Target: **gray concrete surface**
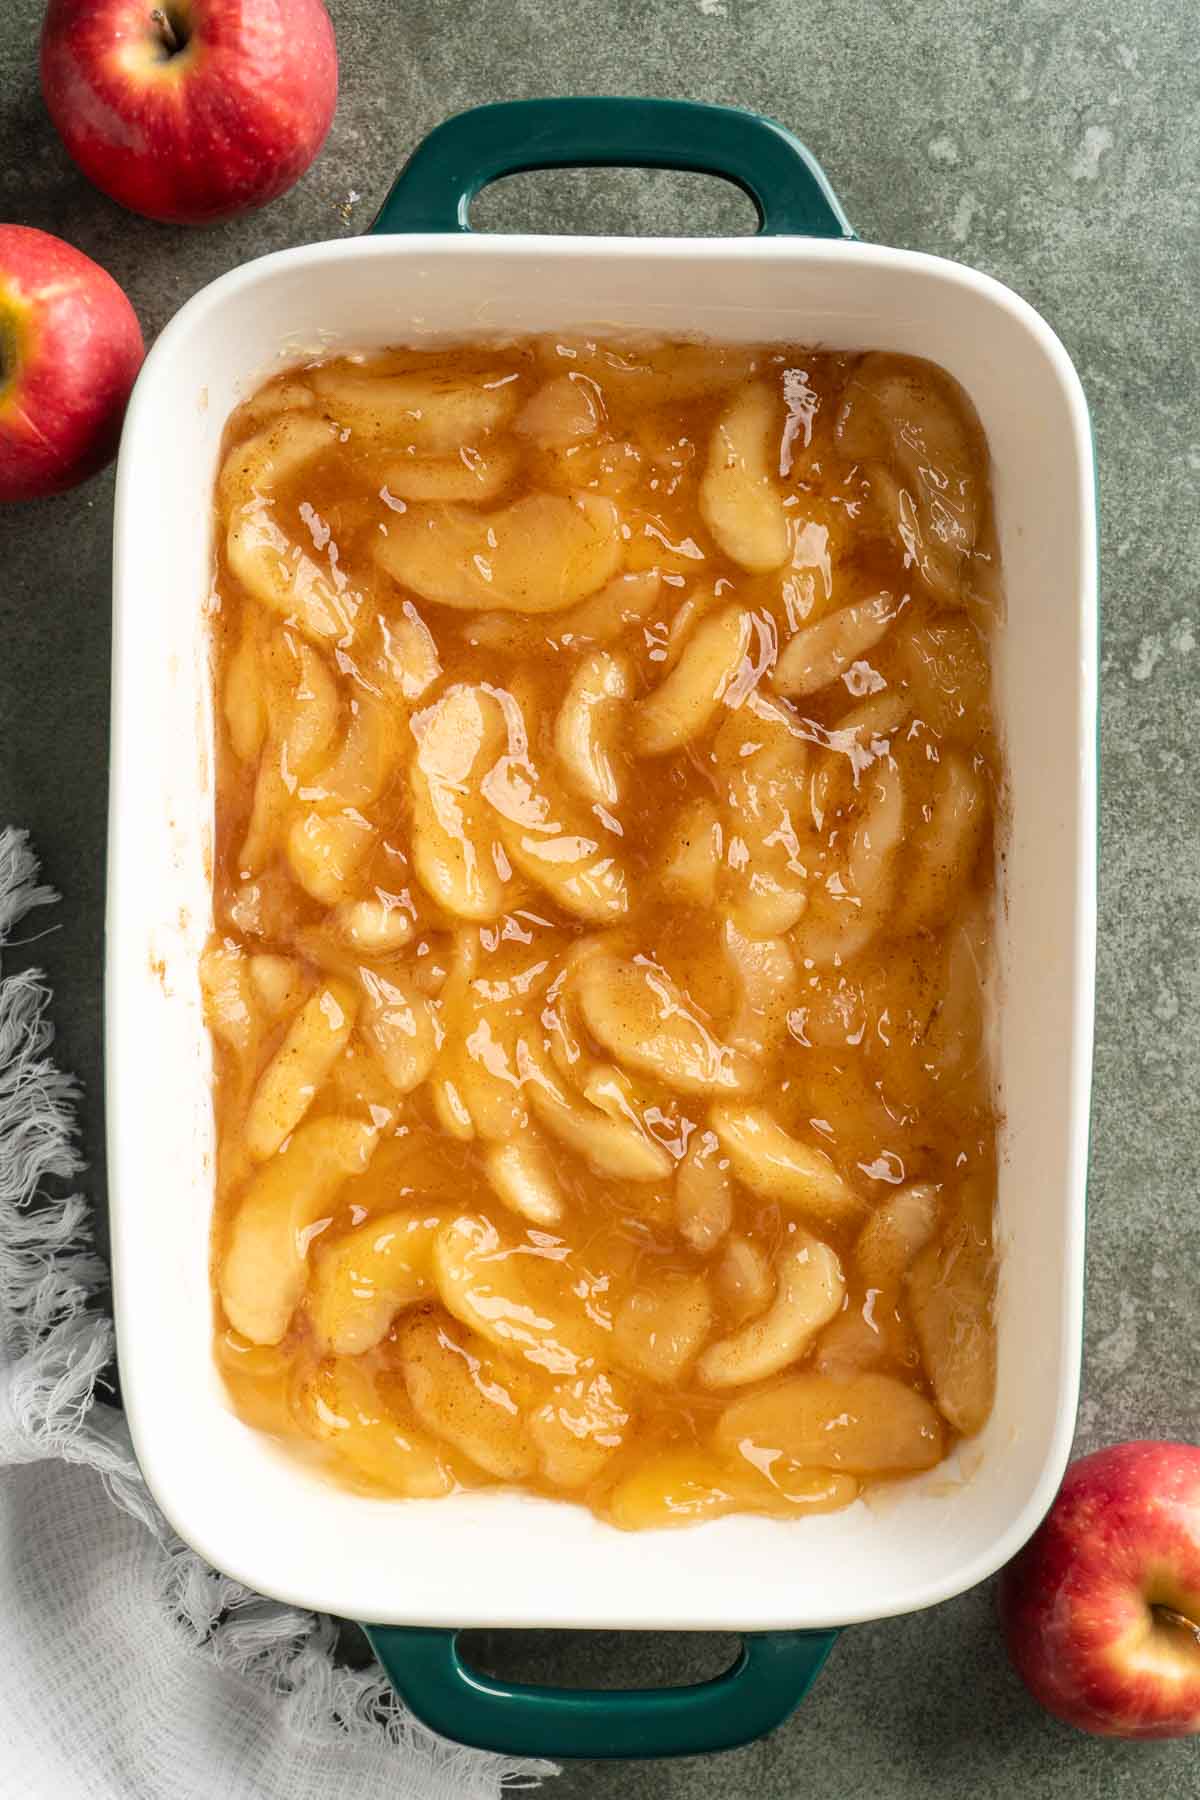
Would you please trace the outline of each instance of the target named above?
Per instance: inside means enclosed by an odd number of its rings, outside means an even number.
[[[54,229],[97,257],[128,287],[150,336],[194,290],[238,262],[270,249],[365,228],[406,152],[446,113],[484,100],[548,93],[622,91],[736,102],[777,116],[813,146],[862,236],[959,258],[1008,281],[1046,314],[1076,359],[1092,403],[1100,456],[1104,585],[1102,923],[1092,1166],[1087,1355],[1079,1448],[1136,1435],[1200,1437],[1200,1217],[1194,1163],[1200,1078],[1200,857],[1196,751],[1200,445],[1195,297],[1200,280],[1195,160],[1200,124],[1194,17],[1173,0],[822,0],[459,0],[330,0],[343,58],[343,102],[325,155],[293,193],[264,213],[199,235],[152,225],[119,212],[78,177],[43,116],[34,71],[41,0],[7,0],[0,12],[0,217]],[[1200,1794],[1200,1745],[1136,1746],[1088,1741],[1039,1716],[1005,1667],[986,1588],[924,1615],[845,1633],[806,1707],[771,1741],[717,1760],[646,1766],[573,1765],[555,1785],[560,1796],[886,1796],[888,1800],[1064,1800]],[[111,476],[67,499],[0,512],[0,819],[27,824],[64,899],[56,930],[33,948],[56,982],[61,1054],[87,1084],[86,1135],[95,1197],[103,1203],[100,1029]],[[477,216],[491,227],[574,231],[734,231],[750,225],[741,199],[697,178],[621,174],[524,178],[488,195]],[[712,1666],[713,1644],[544,1640],[490,1648],[503,1665],[594,1680],[678,1679]]]

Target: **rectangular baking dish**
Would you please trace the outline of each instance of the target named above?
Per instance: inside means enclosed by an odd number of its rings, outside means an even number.
[[[787,132],[749,114],[664,101],[534,101],[482,109],[442,125],[413,157],[370,236],[270,254],[221,278],[186,304],[152,348],[127,417],[117,484],[107,987],[107,1090],[113,1259],[122,1388],[137,1454],[150,1487],[178,1533],[220,1569],[274,1598],[383,1626],[712,1629],[803,1634],[790,1640],[754,1639],[741,1683],[770,1688],[765,1645],[793,1643],[789,1711],[838,1626],[926,1607],[966,1589],[1002,1565],[1032,1532],[1059,1484],[1072,1435],[1079,1369],[1095,922],[1096,569],[1092,451],[1084,394],[1064,347],[1030,306],[994,280],[946,260],[855,242],[818,169]],[[212,1358],[208,1255],[213,1167],[210,1059],[195,971],[209,926],[213,794],[206,600],[210,587],[210,492],[225,418],[271,370],[304,354],[430,338],[587,327],[895,350],[935,359],[965,386],[991,444],[1008,603],[997,672],[1012,790],[1001,929],[998,1031],[1004,1125],[998,1227],[1001,1255],[998,1394],[989,1426],[950,1463],[872,1503],[798,1523],[732,1517],[681,1532],[624,1535],[575,1506],[497,1492],[401,1503],[361,1498],[311,1474],[230,1411]],[[712,241],[473,236],[465,226],[468,201],[486,181],[521,168],[592,163],[702,168],[751,191],[765,226],[757,238]],[[393,1669],[418,1645],[417,1674],[396,1679],[423,1715],[468,1740],[569,1755],[591,1740],[577,1709],[543,1732],[510,1694],[507,1726],[463,1720],[494,1691],[460,1670],[450,1637],[428,1630],[375,1636]],[[716,1693],[679,1724],[668,1748],[714,1747]],[[634,1731],[629,1741],[655,1751],[667,1741]],[[744,1720],[719,1741],[754,1735]]]

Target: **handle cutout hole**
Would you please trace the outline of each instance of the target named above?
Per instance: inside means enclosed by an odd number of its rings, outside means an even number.
[[[532,171],[506,177],[488,186],[473,202],[469,220],[478,232],[574,235],[697,237],[754,235],[758,228],[757,212],[749,196],[729,181],[717,177],[672,170],[591,168]]]
[[[740,1653],[741,1639],[725,1633],[670,1633],[587,1631],[474,1630],[463,1634],[458,1643],[462,1659],[479,1672],[491,1678],[540,1686],[600,1690],[681,1688],[715,1679],[731,1667]]]

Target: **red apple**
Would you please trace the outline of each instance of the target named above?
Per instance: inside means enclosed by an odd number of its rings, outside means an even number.
[[[82,252],[42,231],[17,225],[0,225],[0,501],[36,498],[66,490],[102,468],[115,453],[128,397],[145,354],[142,333],[130,302],[111,276]]]
[[[119,203],[152,219],[192,225],[213,222],[264,204],[288,190],[314,160],[330,128],[338,94],[337,57],[332,25],[321,0],[112,0],[49,0],[41,41],[41,80],[47,108],[71,155],[92,182]]]
[[[1176,1442],[1135,1441],[1099,1451],[1073,1464],[1044,1523],[1002,1574],[999,1592],[1001,1621],[1013,1663],[1035,1697],[1050,1713],[1088,1732],[1119,1737],[1170,1738],[1200,1733],[1200,1447]]]

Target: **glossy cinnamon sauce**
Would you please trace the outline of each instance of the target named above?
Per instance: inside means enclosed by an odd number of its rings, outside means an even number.
[[[670,1524],[741,1510],[792,1516],[849,1505],[866,1485],[930,1467],[988,1417],[994,1366],[992,1225],[998,1114],[984,1026],[1002,773],[990,698],[990,646],[1001,613],[985,442],[966,397],[934,366],[897,357],[579,337],[396,351],[288,370],[229,420],[217,493],[214,664],[219,731],[213,938],[201,972],[216,1059],[215,1353],[240,1415],[315,1455],[339,1479],[375,1493],[425,1497],[495,1481],[586,1504],[621,1527]]]

